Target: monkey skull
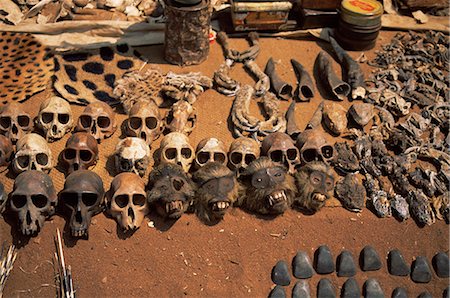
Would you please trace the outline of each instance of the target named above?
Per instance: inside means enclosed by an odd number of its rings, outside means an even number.
[[[159,137],[163,130],[164,126],[160,112],[157,105],[152,101],[139,101],[132,106],[129,113],[128,119],[125,120],[125,135],[132,137],[137,137],[142,139],[149,145],[155,140]]]
[[[99,142],[103,139],[105,139],[113,135],[117,128],[114,111],[108,104],[104,102],[99,101],[91,103],[87,106],[79,117],[76,129],[76,131],[82,132],[86,132],[90,134]]]
[[[210,162],[217,162],[226,165],[227,163],[227,154],[226,149],[224,143],[216,138],[206,138],[201,140],[197,146],[196,151],[195,163],[198,169],[199,168]]]
[[[75,133],[67,140],[65,148],[61,153],[61,157],[62,163],[68,174],[69,174],[80,169],[88,169],[96,164],[98,159],[98,146],[96,141],[94,137],[88,133],[82,132]]]
[[[62,98],[54,96],[43,101],[40,108],[36,121],[36,125],[44,132],[46,140],[50,142],[60,139],[67,133],[72,129],[74,121],[72,111],[70,105],[67,101]]]
[[[0,133],[4,135],[10,139],[14,145],[20,138],[33,129],[33,123],[29,114],[23,111],[22,107],[18,103],[14,102],[10,102],[0,108]]]
[[[31,133],[26,135],[19,139],[16,145],[17,151],[13,160],[12,165],[13,171],[17,174],[27,170],[34,170],[43,171],[48,173],[51,169],[53,167],[52,154],[47,142],[43,137],[35,133]]]
[[[299,151],[288,134],[281,132],[270,133],[267,137],[265,137],[261,145],[261,155],[271,157],[269,158],[275,162],[278,162],[287,167],[290,174],[293,174],[295,171],[295,167],[300,164],[300,160]]]
[[[144,176],[148,166],[150,162],[150,149],[145,141],[139,138],[133,137],[129,137],[120,141],[117,145],[115,151],[115,165],[117,173],[126,172],[132,172],[142,177]]]
[[[296,145],[300,151],[300,158],[303,163],[308,163],[314,161],[322,161],[328,164],[334,157],[334,151],[333,146],[327,140],[324,133],[317,129],[309,129],[302,132],[298,137]]]
[[[240,137],[232,142],[229,149],[228,160],[229,158],[229,167],[238,173],[240,173],[245,170],[250,163],[260,157],[260,147],[257,141],[253,139],[245,137]]]
[[[195,157],[193,147],[189,144],[189,140],[187,136],[181,133],[177,132],[173,132],[166,135],[161,141],[159,150],[160,152],[160,158],[161,162],[165,162],[170,163],[177,164],[181,166],[185,172],[188,172],[191,165]]]

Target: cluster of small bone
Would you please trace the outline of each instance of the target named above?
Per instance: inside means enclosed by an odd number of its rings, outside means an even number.
[[[314,258],[314,263],[312,263],[307,253],[303,251],[298,251],[292,261],[292,272],[295,277],[300,280],[296,282],[292,290],[292,297],[300,298],[312,296],[308,280],[316,273],[322,275],[331,274],[336,270],[337,276],[348,278],[342,286],[341,289],[340,297],[384,297],[385,295],[380,283],[374,278],[368,278],[365,282],[361,291],[357,281],[354,277],[357,273],[357,268],[351,252],[347,250],[342,251],[336,260],[335,265],[332,254],[328,246],[322,245],[315,251]],[[390,274],[396,276],[411,276],[411,280],[416,283],[429,283],[432,279],[431,268],[425,256],[417,256],[410,267],[399,250],[395,249],[389,252],[387,256],[387,266]],[[291,285],[291,278],[288,264],[283,260],[279,260],[272,270],[271,279],[275,284],[268,297],[287,297],[284,287]],[[382,261],[374,248],[370,246],[365,246],[360,253],[360,259],[361,270],[367,273],[371,271],[376,271],[382,268]],[[439,252],[433,258],[432,263],[437,276],[440,278],[449,278],[449,255],[443,252]],[[316,297],[336,297],[336,287],[330,279],[323,278],[317,283]],[[392,297],[408,297],[408,290],[402,287],[398,287],[393,290]],[[425,291],[417,297],[431,297],[430,293]],[[443,297],[447,297],[449,288],[443,290]]]

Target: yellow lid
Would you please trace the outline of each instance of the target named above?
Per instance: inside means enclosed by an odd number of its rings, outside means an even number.
[[[353,13],[370,16],[373,15],[381,15],[383,12],[383,7],[381,3],[375,0],[343,0],[341,3],[341,7],[346,10]]]

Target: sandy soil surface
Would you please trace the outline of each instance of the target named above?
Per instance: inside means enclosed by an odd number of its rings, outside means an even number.
[[[358,271],[356,278],[361,287],[367,278],[377,278],[388,297],[396,286],[406,287],[412,298],[427,290],[435,297],[441,297],[450,280],[438,278],[434,272],[432,280],[429,284],[416,284],[408,277],[396,277],[389,275],[385,258],[390,249],[399,249],[410,264],[417,256],[425,256],[430,263],[433,256],[440,251],[448,252],[449,238],[449,227],[442,221],[420,229],[412,219],[400,223],[392,218],[380,219],[365,208],[361,214],[352,213],[340,207],[328,207],[311,217],[292,210],[274,219],[264,219],[237,209],[230,211],[220,223],[214,226],[205,226],[192,214],[185,215],[176,222],[166,222],[152,212],[134,235],[125,235],[118,229],[115,221],[102,214],[94,217],[89,233],[89,240],[73,240],[65,230],[64,236],[66,263],[71,265],[78,297],[111,296],[181,297],[267,297],[273,285],[270,276],[271,269],[281,258],[290,264],[297,251],[304,250],[312,258],[317,247],[326,243],[336,258],[343,249],[349,250],[356,260],[363,246],[372,245],[383,259],[383,269],[373,272]],[[30,239],[22,239],[10,224],[0,218],[0,242],[18,244],[18,256],[4,293],[6,297],[24,296],[41,297],[54,296],[56,292],[52,259],[55,250],[53,240],[57,228],[64,229],[65,223],[63,218],[56,216],[47,221],[38,236]],[[292,57],[301,62],[312,73],[314,60],[319,51],[328,48],[325,44],[310,40],[289,40],[265,38],[261,40],[261,52],[256,62],[263,68],[269,56],[280,62],[276,67],[281,77],[295,85],[295,76],[289,61]],[[216,136],[229,145],[233,139],[227,125],[232,99],[208,89],[194,105],[198,111],[198,125],[190,136],[191,145],[195,146],[202,138]],[[223,61],[222,51],[218,43],[212,43],[208,60],[201,65],[183,68],[166,64],[163,58],[163,46],[155,46],[144,49],[150,65],[158,66],[165,72],[171,70],[177,72],[199,71],[210,77]],[[100,144],[100,161],[93,170],[101,176],[107,190],[112,179],[112,161],[110,157],[121,134],[119,129],[113,136]],[[296,116],[298,125],[303,130],[321,99],[319,91],[310,103],[298,103]],[[339,291],[346,279],[337,277],[335,273],[322,276],[316,274],[309,281],[314,296],[318,280],[328,277]],[[31,98],[23,106],[35,117],[41,99],[50,95],[52,91],[48,90]],[[253,84],[253,80],[243,69],[241,65],[237,65],[230,74],[241,82]],[[64,175],[55,168],[51,173],[57,192],[63,188]],[[9,193],[12,188],[13,180],[8,172],[2,172],[0,178]],[[67,136],[51,145],[55,159],[63,148]],[[248,46],[244,39],[231,39],[231,45],[240,51]],[[394,32],[382,32],[377,47],[389,41]],[[256,114],[260,113],[255,102],[250,109]],[[289,102],[281,102],[281,109],[286,112]],[[84,107],[72,106],[78,116]],[[159,146],[159,139],[151,146],[153,153]],[[289,297],[295,280],[286,288]],[[119,124],[125,119],[125,115],[117,114]],[[375,49],[365,53],[370,58],[374,57]],[[366,75],[372,69],[363,65]],[[350,53],[355,59],[360,53]],[[338,205],[335,200],[329,205]],[[151,221],[155,227],[148,226]]]

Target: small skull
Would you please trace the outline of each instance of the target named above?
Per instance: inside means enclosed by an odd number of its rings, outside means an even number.
[[[178,219],[188,208],[195,196],[195,185],[179,165],[167,163],[164,163],[154,168],[150,174],[148,186],[149,191],[147,195],[149,203],[154,206],[159,215],[165,218]]]
[[[197,117],[195,109],[186,101],[182,100],[174,103],[170,111],[167,115],[165,121],[165,126],[168,131],[173,132],[180,132],[189,135],[194,128],[196,123]]]
[[[148,166],[150,162],[150,151],[149,147],[145,141],[139,138],[133,137],[129,137],[120,141],[117,145],[115,151],[115,165],[117,173],[126,172],[132,172],[142,177],[144,176]]]
[[[193,147],[189,144],[189,140],[187,136],[181,133],[177,132],[172,132],[165,136],[162,140],[160,144],[160,161],[164,162],[177,164],[182,166],[184,171],[188,172],[193,161],[195,157]]]
[[[163,128],[163,123],[161,115],[157,105],[152,101],[139,101],[132,106],[129,113],[128,119],[125,120],[125,132],[126,136],[137,137],[142,139],[149,145],[155,140],[159,137],[162,132]]]
[[[19,139],[16,146],[17,150],[12,165],[13,171],[18,174],[26,170],[34,170],[43,171],[48,173],[53,166],[52,153],[46,141],[43,137],[35,133],[31,133],[26,135]]]
[[[57,201],[57,195],[51,179],[47,174],[39,171],[32,170],[28,170],[18,175],[14,182],[13,192],[10,195],[10,210],[17,215],[22,233],[23,235],[32,236],[37,235],[44,223],[44,221],[55,213],[55,208]]]
[[[13,144],[24,135],[29,132],[33,129],[33,123],[29,114],[23,111],[22,106],[15,102],[11,102],[0,108],[0,133],[4,135],[10,139]]]
[[[89,133],[99,142],[103,139],[105,139],[113,135],[117,128],[115,118],[115,114],[111,107],[104,102],[99,101],[91,103],[87,106],[79,117],[77,126],[76,131]]]
[[[68,102],[62,98],[54,96],[43,101],[40,107],[39,113],[36,121],[36,125],[44,132],[46,140],[50,142],[60,139],[67,133],[72,129],[74,121],[72,111]]]
[[[68,223],[69,223],[72,237],[88,237],[88,229],[93,216],[101,212],[103,208],[102,204],[104,195],[104,189],[102,179],[94,172],[87,170],[79,170],[68,175],[65,181],[63,190],[59,194],[59,201],[62,206],[63,210],[69,217]]]
[[[14,149],[10,139],[3,135],[0,135],[0,167],[8,166],[13,157]]]
[[[324,133],[317,129],[308,129],[301,133],[298,138],[296,144],[300,151],[300,158],[303,163],[309,163],[313,161],[323,161],[329,163],[333,159],[334,155],[334,150],[333,146],[327,140]]]
[[[238,173],[240,173],[245,170],[250,163],[260,157],[260,147],[257,141],[253,139],[245,137],[240,137],[232,142],[229,149],[228,160],[229,158],[229,167]]]
[[[295,171],[295,167],[300,164],[300,160],[299,151],[295,146],[291,138],[286,133],[280,132],[275,132],[265,137],[261,145],[261,155],[270,157],[271,160],[282,164],[288,168],[290,174],[293,174]]]
[[[67,140],[65,148],[61,153],[61,157],[62,163],[68,174],[81,169],[88,169],[91,167],[96,165],[98,158],[98,146],[96,141],[94,137],[88,133],[82,132],[75,133]]]
[[[198,169],[199,168],[210,162],[217,162],[226,165],[228,160],[227,155],[226,149],[224,143],[216,138],[206,138],[201,140],[197,146],[196,151],[195,163]]]
[[[123,230],[135,230],[139,228],[145,216],[149,211],[144,183],[140,177],[134,173],[125,172],[119,174],[112,180],[110,189],[107,195],[108,199],[109,213],[115,218],[117,222]]]

